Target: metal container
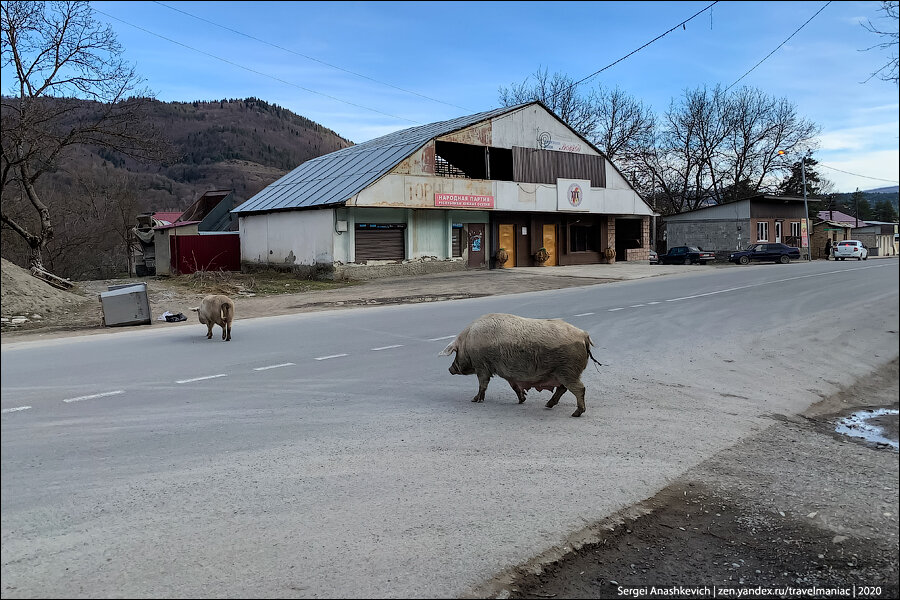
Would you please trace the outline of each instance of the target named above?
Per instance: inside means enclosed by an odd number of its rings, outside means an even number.
[[[151,316],[146,283],[109,286],[109,291],[100,293],[100,300],[103,313],[103,319],[105,326],[118,326],[151,324]]]

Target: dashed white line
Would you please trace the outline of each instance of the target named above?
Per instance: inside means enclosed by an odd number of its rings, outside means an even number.
[[[33,408],[30,406],[21,406],[19,407],[3,409],[0,412],[4,413],[2,414],[8,413],[27,410]]]
[[[608,312],[613,312],[617,311],[624,310],[624,307],[619,307],[621,308],[617,308],[609,309]]]
[[[652,302],[647,302],[647,305],[653,305],[660,304],[660,302],[656,301],[650,301]]]
[[[428,341],[437,341],[449,339],[454,338],[457,336],[455,335],[450,335],[441,337],[433,338],[429,338]]]
[[[317,357],[314,360],[320,361],[323,360],[348,356],[348,354],[344,353],[340,354],[328,355],[327,356]]]
[[[595,314],[596,313],[590,312],[585,312],[587,313],[582,313],[574,315],[575,317],[579,317],[588,316]]]
[[[266,366],[262,367],[254,368],[255,371],[260,371],[278,368],[289,366],[293,366],[296,364],[292,362],[283,363],[279,364]]]
[[[644,304],[637,304],[635,305],[631,305],[630,308],[644,307]]]
[[[378,351],[396,348],[402,347],[404,345],[398,344],[394,345],[390,345],[381,347],[372,348],[371,350],[374,351]]]
[[[68,403],[100,398],[121,394],[124,393],[124,390],[118,390],[90,395],[89,395],[66,399],[62,401]]]
[[[176,383],[181,384],[187,383],[204,380],[212,379],[227,376],[227,374],[218,374],[216,375],[207,376],[181,380],[177,380]]]

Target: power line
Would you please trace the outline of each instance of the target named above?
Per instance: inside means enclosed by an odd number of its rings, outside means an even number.
[[[557,97],[561,94],[567,93],[576,87],[631,56],[680,27],[684,28],[686,24],[718,3],[719,0],[715,1],[685,20],[672,27],[668,30],[624,56],[604,67],[560,90],[553,94],[546,102],[552,106],[555,102]]]
[[[147,29],[113,16],[94,7],[94,11],[109,18],[135,28],[151,35],[223,62],[233,66],[274,80],[287,85],[333,100],[352,106],[393,118],[409,122],[415,124],[420,125],[423,123],[395,115],[345,100],[320,92],[310,89],[274,76],[245,66],[221,57],[204,51],[156,33]]]
[[[846,174],[863,178],[868,179],[885,182],[889,183],[900,184],[900,181],[883,179],[879,178],[862,175],[842,170],[819,162],[816,166],[822,166],[826,168]]]
[[[829,0],[811,17],[796,30],[787,38],[765,57],[738,79],[726,88],[725,88],[724,92],[726,92],[748,75],[766,60],[776,52],[802,29],[831,3],[831,0]]]
[[[636,53],[680,27],[684,28],[685,25],[699,15],[713,7],[719,1],[716,0],[687,19],[679,23],[650,41],[626,55],[606,66],[574,83],[571,87],[574,87],[590,79]]]
[[[154,0],[154,3],[169,9],[183,14],[212,25],[231,32],[278,49],[344,72],[403,92],[415,95],[422,98],[464,110],[470,112],[475,112],[470,109],[450,103],[410,90],[405,89],[350,70],[295,51],[256,37],[185,11]]]

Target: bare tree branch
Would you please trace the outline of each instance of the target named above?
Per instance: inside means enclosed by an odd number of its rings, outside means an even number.
[[[80,0],[42,2],[24,1],[4,1],[0,7],[2,23],[2,66],[14,66],[16,77],[8,95],[3,95],[0,116],[2,131],[2,164],[0,168],[1,221],[24,239],[31,250],[31,266],[43,267],[43,253],[54,236],[53,217],[36,184],[48,173],[55,171],[67,152],[78,146],[93,146],[114,149],[134,158],[150,160],[163,158],[169,148],[160,136],[150,130],[144,117],[144,107],[152,99],[148,91],[138,88],[142,83],[131,66],[121,59],[122,50],[111,28],[96,21],[88,2]],[[27,198],[38,218],[33,232],[19,217],[13,216],[9,206],[22,197]]]

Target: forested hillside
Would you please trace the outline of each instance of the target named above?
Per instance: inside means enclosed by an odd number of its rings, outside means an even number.
[[[184,210],[205,192],[214,189],[233,189],[235,205],[244,201],[306,160],[353,145],[335,132],[286,109],[255,98],[213,101],[169,102],[150,101],[146,117],[172,149],[166,162],[142,163],[117,152],[97,147],[79,146],[59,160],[55,171],[40,179],[37,186],[49,208],[54,224],[54,235],[44,258],[49,269],[62,276],[79,279],[110,276],[124,270],[128,233],[139,212]],[[21,237],[4,226],[2,240],[2,256],[22,266],[27,266],[28,249]],[[25,223],[36,224],[36,212],[24,198],[4,197],[4,210]],[[83,110],[93,110],[88,102]]]
[[[153,204],[146,209],[185,208],[206,190],[234,188],[236,200],[242,202],[276,179],[307,160],[353,144],[335,132],[279,106],[254,98],[199,102],[169,103],[155,102],[151,104],[150,119],[172,144],[176,157],[171,164],[139,164],[119,154],[97,149],[96,156],[103,161],[101,165],[113,174],[120,170],[152,178],[140,177]]]

